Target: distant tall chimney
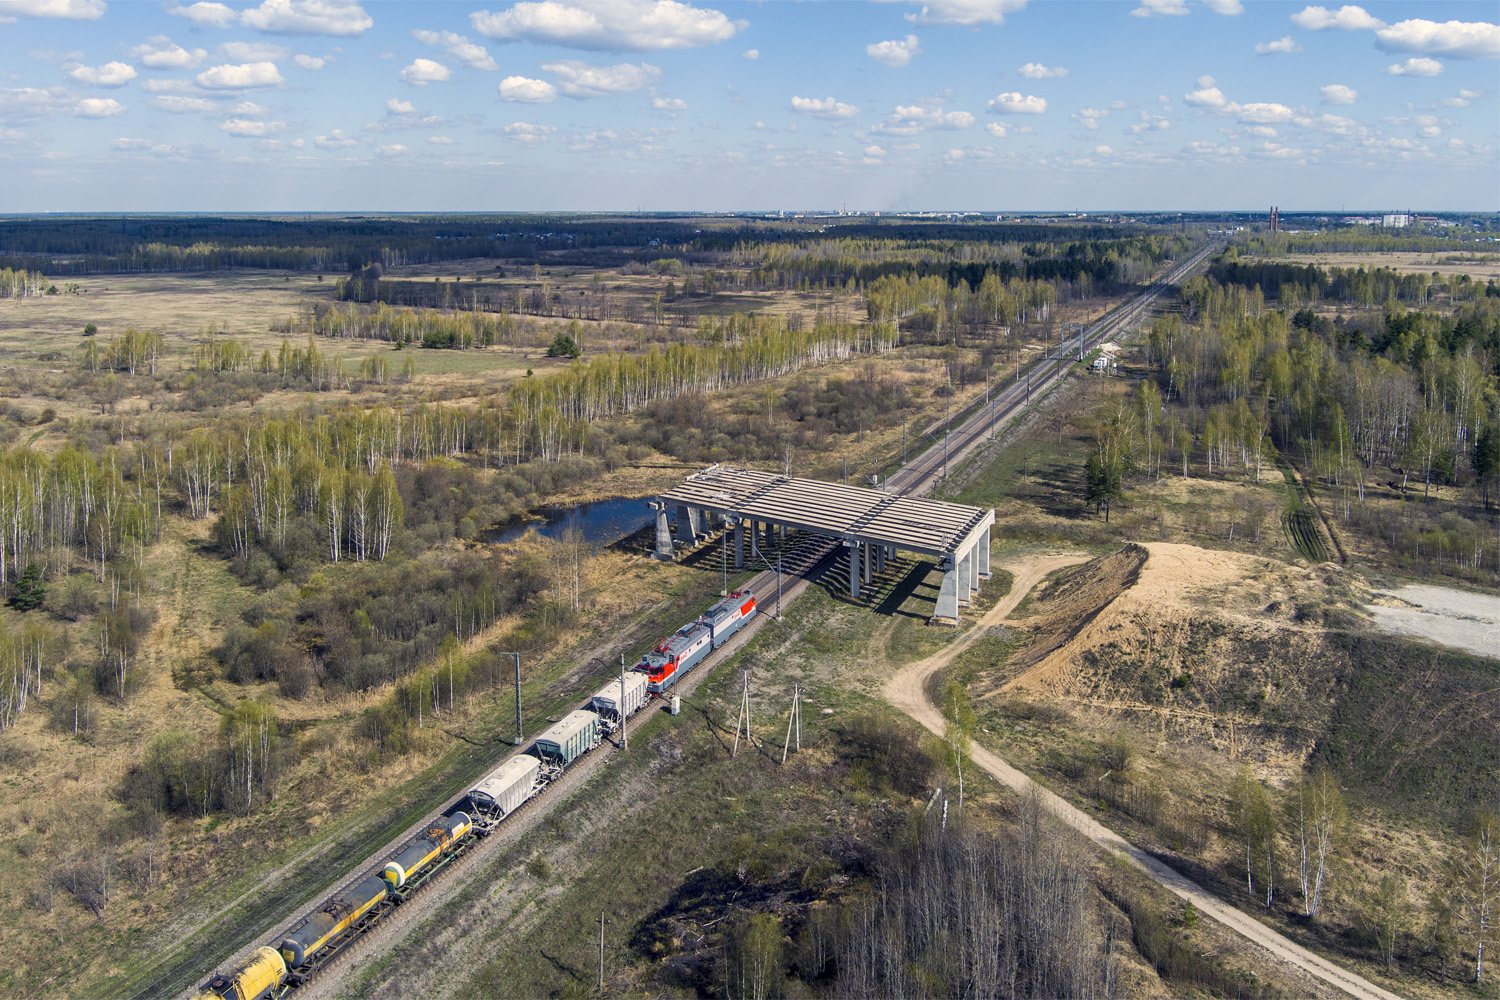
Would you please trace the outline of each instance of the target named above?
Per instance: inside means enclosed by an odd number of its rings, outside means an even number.
[[[1279,232],[1279,208],[1273,205],[1270,209],[1269,226],[1270,232],[1274,233]]]

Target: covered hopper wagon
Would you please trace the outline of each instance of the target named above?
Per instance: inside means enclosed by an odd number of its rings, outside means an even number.
[[[644,705],[648,696],[649,679],[645,674],[633,671],[624,675],[622,679],[613,680],[592,696],[589,707],[599,715],[607,726],[616,726]]]
[[[538,758],[529,754],[522,754],[512,758],[490,773],[469,792],[470,801],[478,811],[500,818],[504,818],[526,801],[537,788],[541,763]]]
[[[540,736],[534,745],[543,762],[562,767],[569,765],[578,757],[597,746],[600,741],[600,716],[592,711],[578,710],[571,713]]]

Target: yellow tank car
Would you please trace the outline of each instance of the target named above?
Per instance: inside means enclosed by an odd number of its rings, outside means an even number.
[[[262,1000],[271,996],[287,977],[287,968],[280,954],[268,947],[260,947],[250,958],[226,975],[216,973],[194,998],[194,1000]]]

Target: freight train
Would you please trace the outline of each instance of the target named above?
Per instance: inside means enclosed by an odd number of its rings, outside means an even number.
[[[511,758],[481,778],[455,808],[433,822],[394,853],[381,870],[333,894],[291,928],[275,948],[261,946],[247,960],[226,973],[214,973],[193,1000],[278,1000],[332,963],[349,946],[497,826],[589,752],[655,695],[662,693],[747,623],[757,609],[753,592],[744,589],[731,594],[654,647],[629,673],[607,684],[590,698],[587,707],[570,713],[539,736],[527,752]]]

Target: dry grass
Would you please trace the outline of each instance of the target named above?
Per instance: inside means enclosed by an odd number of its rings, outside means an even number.
[[[1336,267],[1354,269],[1362,267],[1368,270],[1383,267],[1403,273],[1419,273],[1430,274],[1435,271],[1445,276],[1465,274],[1482,283],[1492,279],[1500,280],[1500,257],[1495,254],[1448,254],[1391,252],[1387,253],[1325,253],[1307,254],[1308,262],[1324,267]],[[1304,255],[1298,255],[1299,263]]]

